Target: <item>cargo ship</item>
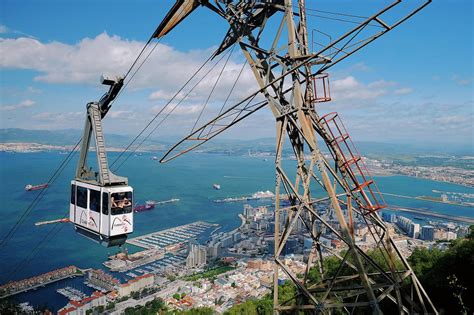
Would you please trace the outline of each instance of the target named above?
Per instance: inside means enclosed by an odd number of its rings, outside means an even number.
[[[47,187],[48,187],[48,183],[44,183],[44,184],[37,185],[33,185],[29,184],[25,186],[25,190],[27,191],[31,191],[43,189]]]
[[[136,205],[133,209],[134,212],[140,212],[150,210],[155,208],[156,202],[154,201],[148,201],[144,204],[140,205]]]

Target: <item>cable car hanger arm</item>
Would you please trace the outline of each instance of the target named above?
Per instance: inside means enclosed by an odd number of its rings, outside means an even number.
[[[87,104],[87,116],[85,122],[79,159],[76,171],[76,180],[92,183],[99,186],[123,184],[127,185],[128,181],[126,177],[117,176],[110,171],[108,164],[102,127],[102,120],[109,110],[114,99],[115,99],[123,85],[123,78],[119,77],[114,80],[102,77],[100,83],[110,86],[109,91],[103,95],[98,102],[91,102]],[[96,150],[98,171],[94,172],[87,164],[87,157],[92,136],[94,137]]]
[[[117,96],[122,88],[124,83],[124,80],[121,76],[114,80],[103,76],[102,75],[101,80],[101,84],[110,86],[109,91],[103,95],[100,99],[98,103],[98,107],[101,113],[101,118],[104,118],[107,113],[111,107],[113,101]]]

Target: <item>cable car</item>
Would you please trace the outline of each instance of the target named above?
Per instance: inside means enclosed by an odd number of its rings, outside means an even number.
[[[121,245],[125,243],[128,234],[133,233],[133,188],[128,185],[128,178],[116,175],[109,169],[105,147],[104,136],[102,130],[102,120],[110,108],[110,104],[117,95],[123,85],[123,78],[112,79],[102,78],[102,84],[110,86],[109,91],[97,102],[87,103],[87,114],[78,164],[76,170],[76,177],[71,181],[70,220],[74,225],[77,232],[107,247]],[[98,171],[94,171],[86,165],[92,138],[94,140]]]
[[[72,179],[71,184],[70,221],[74,223],[77,231],[87,237],[108,247],[122,244],[126,241],[127,235],[133,231],[133,188],[125,185],[121,186],[102,187],[82,182]]]

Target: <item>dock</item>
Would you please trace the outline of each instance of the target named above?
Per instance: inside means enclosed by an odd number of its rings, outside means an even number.
[[[47,273],[26,279],[10,282],[0,286],[0,299],[1,299],[31,290],[33,290],[39,287],[43,287],[49,284],[69,278],[72,278],[78,276],[83,276],[85,271],[80,269],[75,266],[70,266],[63,268],[54,270]]]
[[[202,221],[198,221],[192,223],[168,229],[144,235],[127,240],[126,243],[131,244],[146,249],[164,249],[167,251],[171,251],[186,242],[197,237],[212,228],[220,225]]]

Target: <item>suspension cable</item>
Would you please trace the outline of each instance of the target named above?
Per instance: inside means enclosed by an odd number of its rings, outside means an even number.
[[[321,10],[310,8],[307,7],[306,9],[307,11],[311,11],[323,13],[334,15],[336,15],[350,17],[363,19],[367,19],[369,17],[365,16],[355,15],[346,13],[334,12]]]
[[[232,56],[235,45],[233,45],[223,66],[217,77],[209,94],[204,105],[199,114],[195,122],[191,131],[191,133],[193,132],[202,115],[205,110],[206,106],[207,106],[212,95],[224,71],[231,56]]]
[[[331,17],[329,17],[321,15],[309,13],[307,13],[308,16],[325,19],[330,20],[338,21],[348,23],[360,25],[361,23],[362,22],[348,20],[346,19]],[[368,26],[380,28],[385,28],[380,25],[374,24],[367,24]]]
[[[214,69],[220,62],[229,52],[226,52],[204,75],[204,76],[200,78],[188,92],[181,98],[179,102],[175,104],[162,120],[145,136],[142,140],[126,157],[119,165],[114,171],[118,171],[125,162],[129,159],[131,155],[135,153],[138,149],[156,130],[174,111],[189,95]],[[122,153],[122,154],[130,148],[133,143],[140,135],[144,133],[146,129],[150,126],[152,122],[158,118],[161,114],[184,88],[199,71],[203,68],[204,63],[197,72],[186,82],[184,86],[179,89],[178,91],[167,103],[152,119],[142,130],[135,138],[129,146]],[[204,62],[207,63],[211,58],[212,60],[213,55]],[[119,157],[118,157],[112,165],[117,161]]]
[[[17,221],[2,240],[0,244],[0,249],[4,247],[11,239],[15,233],[22,224],[26,219],[31,212],[42,199],[46,193],[47,189],[54,183],[71,160],[73,154],[79,145],[82,139],[82,138],[77,141],[75,146],[70,151],[53,173],[50,177],[47,182],[48,185],[37,194],[33,200],[25,210]]]
[[[247,64],[247,59],[243,64],[239,72],[237,77],[232,86],[229,92],[216,117],[219,117],[224,109],[227,103],[235,88],[237,83],[239,80],[244,69]],[[214,126],[215,126],[216,122],[214,122],[211,126],[211,127],[206,137],[210,137],[209,136],[212,131]]]
[[[41,249],[48,241],[52,239],[64,228],[65,224],[56,224],[48,231],[32,250],[30,250],[26,257],[22,261],[17,264],[15,269],[11,272],[7,281],[7,282],[13,280],[17,273],[28,265],[38,253]],[[63,218],[67,218],[69,210],[63,216]]]
[[[50,177],[47,182],[48,185],[42,190],[38,193],[16,222],[1,241],[0,244],[0,250],[11,240],[13,236],[29,215],[33,209],[37,206],[42,199],[46,193],[48,188],[54,183],[61,174],[70,161],[74,152],[75,152],[82,140],[81,137],[77,142],[73,148],[63,160]],[[132,64],[126,73],[124,79],[129,75],[141,57],[152,40],[153,38],[153,34],[145,44]],[[160,40],[158,40],[154,47],[148,54],[144,61],[142,61],[140,65],[133,74],[132,76],[121,90],[112,103],[117,99],[120,94],[124,91],[126,87],[132,80],[138,71],[151,54],[155,49]]]
[[[139,133],[134,138],[127,146],[124,150],[122,150],[118,157],[114,160],[110,166],[111,167],[117,163],[117,162],[130,148],[146,130],[158,117],[161,114],[162,110],[155,115]],[[164,107],[163,109],[167,107],[179,94],[189,83],[205,66],[213,57],[213,55],[210,55],[205,61],[192,75],[185,83],[173,96],[167,103]]]

